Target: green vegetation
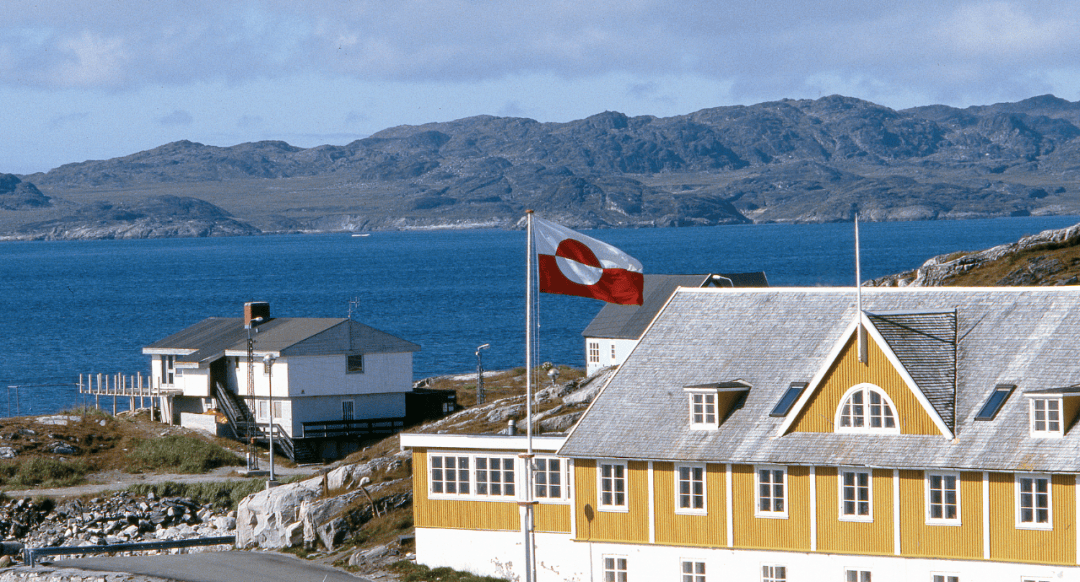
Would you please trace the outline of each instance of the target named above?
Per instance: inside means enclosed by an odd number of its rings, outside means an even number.
[[[203,505],[214,505],[234,510],[244,497],[265,489],[266,485],[265,481],[258,479],[246,479],[248,480],[214,482],[180,483],[169,481],[157,484],[138,484],[128,487],[126,491],[139,496],[145,496],[152,492],[159,497],[185,497]]]
[[[5,487],[10,489],[29,488],[48,488],[72,486],[82,482],[91,469],[86,463],[80,460],[68,461],[46,457],[33,457],[22,461],[3,463],[0,467],[0,479]]]
[[[390,565],[390,570],[398,574],[400,582],[427,582],[431,581],[452,582],[505,582],[504,579],[477,575],[458,571],[444,567],[432,569],[426,566],[403,560]]]
[[[127,469],[131,472],[139,472],[164,470],[170,472],[194,474],[203,473],[222,466],[242,465],[243,461],[240,457],[218,445],[191,436],[177,435],[171,435],[160,438],[138,440],[129,456],[133,464]]]

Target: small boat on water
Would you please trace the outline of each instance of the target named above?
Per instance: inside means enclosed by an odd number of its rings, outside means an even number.
[[[350,236],[355,237],[369,237],[370,235],[370,233],[360,233],[358,234],[353,234]]]

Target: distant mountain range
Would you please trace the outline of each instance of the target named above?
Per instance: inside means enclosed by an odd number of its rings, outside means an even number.
[[[851,220],[856,212],[869,221],[948,219],[1080,213],[1080,105],[1048,95],[1010,103],[960,109],[937,105],[897,111],[858,99],[832,95],[815,100],[786,100],[747,106],[718,107],[669,118],[603,113],[569,123],[542,123],[529,119],[480,116],[450,122],[390,128],[344,146],[325,145],[306,149],[272,141],[217,147],[182,141],[120,158],[64,165],[48,172],[22,176],[0,175],[0,238],[91,238],[230,235],[266,232],[313,232],[429,228],[516,227],[526,210],[578,228],[706,225],[769,222],[826,222]]]

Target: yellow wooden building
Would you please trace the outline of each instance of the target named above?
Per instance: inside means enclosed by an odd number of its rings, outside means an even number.
[[[860,313],[853,289],[682,289],[674,295],[569,435],[534,439],[535,536],[521,534],[527,457],[523,437],[404,434],[401,445],[413,449],[418,561],[524,580],[525,545],[534,546],[538,580],[672,581],[922,581],[931,582],[1080,580],[1077,490],[1080,471],[1080,429],[1073,429],[1080,407],[1080,288],[864,289]]]

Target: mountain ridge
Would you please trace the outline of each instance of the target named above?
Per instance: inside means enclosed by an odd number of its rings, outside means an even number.
[[[301,148],[276,140],[219,147],[183,140],[118,158],[66,164],[47,172],[18,176],[56,203],[51,208],[0,212],[0,231],[7,238],[40,236],[31,225],[77,218],[73,209],[165,196],[200,199],[256,232],[311,232],[453,227],[474,224],[514,229],[527,207],[578,228],[708,225],[771,222],[828,222],[850,220],[857,211],[864,220],[927,220],[1080,213],[1080,105],[1048,94],[1016,102],[958,108],[936,105],[897,110],[854,98],[838,96],[716,107],[673,117],[629,116],[612,110],[569,122],[544,122],[523,118],[482,115],[449,121],[391,127],[349,144]],[[64,237],[63,229],[53,229],[50,236]]]

